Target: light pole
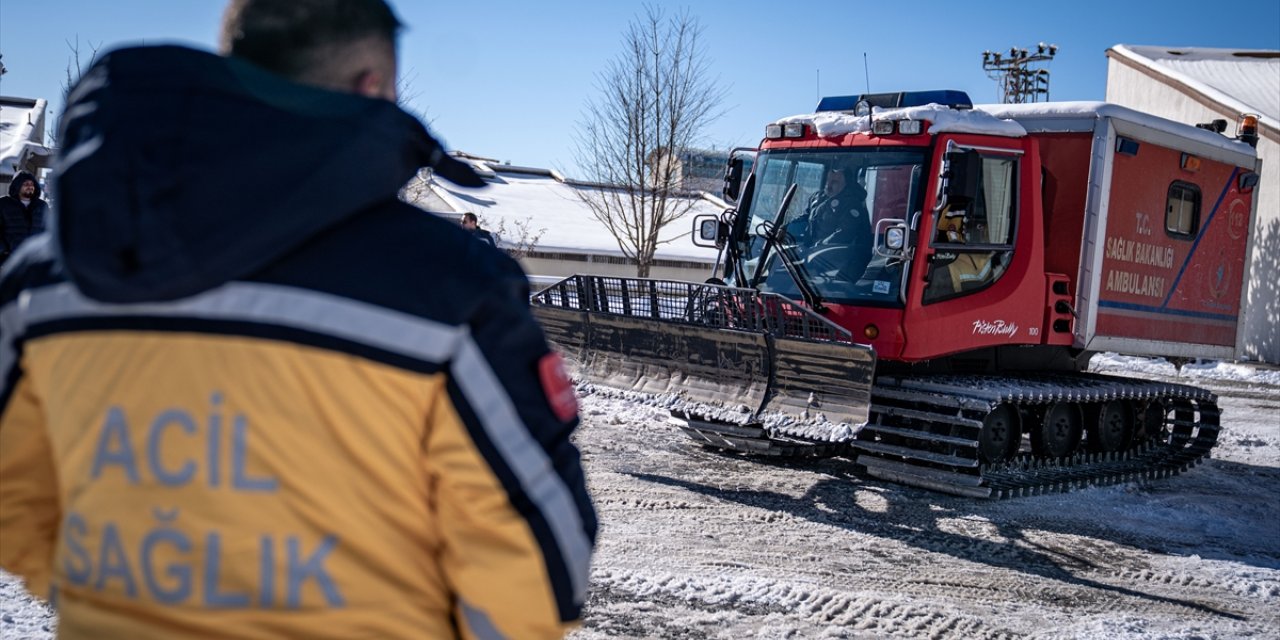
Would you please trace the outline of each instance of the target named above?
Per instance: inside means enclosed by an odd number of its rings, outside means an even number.
[[[1009,49],[1007,55],[1003,52],[983,51],[983,67],[990,77],[999,84],[1002,103],[1028,103],[1041,101],[1041,95],[1046,102],[1049,96],[1049,70],[1044,68],[1031,68],[1031,65],[1051,61],[1057,52],[1057,45],[1040,42],[1034,52],[1014,47]]]

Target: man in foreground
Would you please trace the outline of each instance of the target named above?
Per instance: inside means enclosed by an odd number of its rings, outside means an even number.
[[[23,577],[29,590],[56,602],[61,638],[528,638],[559,637],[581,615],[596,527],[577,451],[568,438],[578,422],[573,390],[527,309],[528,282],[516,263],[447,221],[397,201],[396,192],[423,165],[457,184],[479,186],[480,178],[446,155],[418,121],[394,106],[396,18],[382,0],[235,0],[226,11],[222,57],[177,47],[144,47],[111,52],[91,68],[69,95],[54,183],[60,208],[54,231],[25,243],[0,278],[0,566]]]

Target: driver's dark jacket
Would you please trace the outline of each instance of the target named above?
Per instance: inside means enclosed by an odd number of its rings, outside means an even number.
[[[863,273],[872,256],[872,235],[865,204],[858,202],[851,189],[847,189],[831,197],[822,190],[811,196],[805,210],[804,225],[795,225],[803,230],[804,243],[811,253],[825,247],[847,247],[848,259],[846,264],[841,264],[841,273],[854,280]]]

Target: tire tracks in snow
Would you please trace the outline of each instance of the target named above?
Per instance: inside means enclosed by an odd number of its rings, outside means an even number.
[[[976,617],[939,611],[926,601],[866,594],[852,594],[826,587],[747,577],[709,576],[688,576],[673,574],[653,574],[615,570],[606,570],[593,575],[593,583],[602,589],[601,599],[615,601],[633,598],[648,601],[676,601],[713,610],[731,609],[749,617],[762,617],[779,613],[800,617],[812,631],[839,629],[855,632],[853,637],[881,637],[885,636],[931,638],[959,637],[994,640],[1023,637],[1010,631],[994,627]]]
[[[1265,637],[1277,622],[1272,603],[1280,593],[1280,574],[1256,556],[1268,547],[1262,543],[1238,547],[1255,566],[1241,565],[1227,549],[1207,560],[1187,559],[1185,516],[1191,524],[1212,516],[1198,511],[1181,516],[1176,506],[1162,502],[1163,492],[1178,494],[1187,488],[1158,483],[1004,502],[969,501],[862,477],[848,460],[818,460],[795,464],[724,454],[692,445],[647,405],[628,417],[625,403],[592,395],[584,403],[596,405],[577,436],[603,526],[585,627],[574,638],[813,638],[824,637],[1013,638],[1079,634]],[[1129,505],[1148,505],[1137,515],[1128,514]],[[1172,532],[1160,526],[1168,522],[1180,526]]]

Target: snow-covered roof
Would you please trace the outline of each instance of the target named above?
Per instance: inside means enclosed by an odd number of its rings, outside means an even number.
[[[1108,49],[1107,54],[1183,84],[1234,111],[1259,113],[1262,117],[1261,124],[1274,128],[1280,123],[1280,50],[1249,50],[1191,47],[1170,47],[1125,45],[1121,44]]]
[[[923,106],[891,109],[873,108],[872,116],[857,116],[849,112],[839,111],[827,111],[810,114],[802,114],[780,119],[775,123],[803,122],[813,125],[817,135],[824,137],[871,132],[871,120],[891,119],[922,120],[930,122],[929,134],[950,133],[966,133],[985,134],[1009,137],[1020,137],[1026,135],[1026,130],[1016,122],[999,119],[981,111],[955,109],[935,103]]]
[[[32,99],[9,97],[0,97],[0,175],[8,179],[24,168],[30,158],[46,158],[53,152],[42,143],[44,136],[43,126],[46,101],[42,99]]]
[[[1130,122],[1185,138],[1190,138],[1214,147],[1253,156],[1253,150],[1246,144],[1219,134],[1114,104],[1093,101],[1017,104],[992,104],[976,105],[971,109],[957,109],[937,104],[895,109],[874,108],[871,118],[842,111],[829,111],[791,116],[778,120],[775,124],[801,122],[812,125],[819,136],[824,137],[870,132],[872,120],[922,120],[930,122],[928,134],[951,133],[970,133],[1012,137],[1026,136],[1029,128],[1036,131],[1050,130],[1044,126],[1044,122],[1055,122],[1052,130],[1073,131],[1091,131],[1096,119],[1105,117]]]
[[[1251,147],[1245,143],[1214,132],[1110,103],[1094,101],[1076,101],[1018,104],[992,104],[974,105],[975,110],[985,112],[996,118],[1016,120],[1032,130],[1050,130],[1042,127],[1033,127],[1031,122],[1060,121],[1070,124],[1056,130],[1091,130],[1095,119],[1105,117],[1137,124],[1156,130],[1195,140],[1214,147],[1251,156],[1256,155]],[[1078,123],[1084,127],[1070,126]]]
[[[477,167],[488,183],[484,188],[466,188],[433,180],[429,190],[454,213],[471,212],[478,216],[483,227],[493,230],[503,223],[509,236],[518,225],[526,224],[532,236],[545,229],[536,245],[536,251],[623,256],[616,241],[578,196],[583,190],[598,190],[605,187],[568,180],[551,170],[483,162],[462,154],[454,154]],[[703,213],[720,214],[726,205],[713,196],[703,194],[686,198],[694,204],[688,216],[665,227],[659,237],[672,242],[659,245],[655,256],[661,259],[712,262],[716,259],[716,250],[694,246],[689,238],[693,215]],[[427,209],[426,204],[420,197],[417,203]]]

